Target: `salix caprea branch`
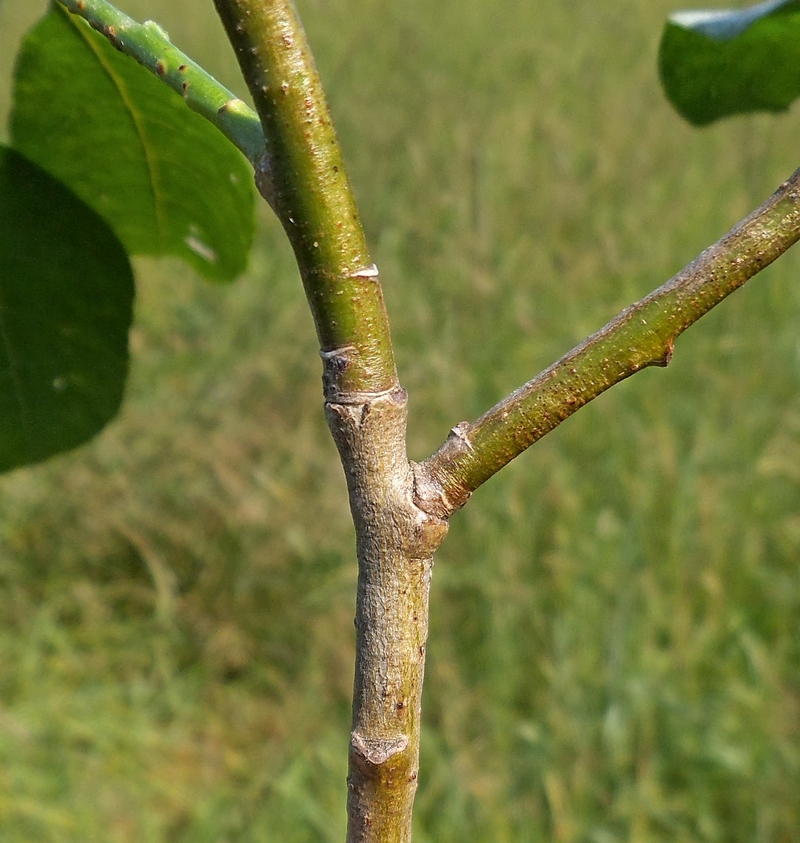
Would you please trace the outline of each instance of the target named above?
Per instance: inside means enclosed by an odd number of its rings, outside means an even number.
[[[677,337],[697,320],[790,248],[800,237],[800,173],[799,169],[761,206],[665,284],[616,316],[611,322],[473,422],[456,425],[441,448],[417,468],[418,486],[425,507],[445,518],[465,503],[471,493],[500,469],[580,408],[614,385],[648,366],[665,366],[670,362]]]
[[[356,662],[348,787],[348,843],[409,843],[418,770],[421,706],[432,557],[445,535],[449,517],[475,489],[559,423],[614,384],[651,365],[668,365],[678,335],[800,239],[800,170],[765,203],[669,282],[627,309],[561,359],[474,422],[455,425],[441,449],[419,465],[410,464],[406,451],[406,395],[398,380],[378,272],[371,259],[324,93],[292,0],[214,0],[257,110],[257,115],[179,51],[156,23],[137,24],[102,0],[58,0],[185,97],[188,105],[214,123],[252,161],[259,189],[278,216],[293,247],[317,331],[323,363],[327,418],[344,466],[356,534],[359,570],[356,610]]]

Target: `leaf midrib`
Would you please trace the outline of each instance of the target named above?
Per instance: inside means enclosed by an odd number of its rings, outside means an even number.
[[[140,113],[135,107],[123,80],[119,77],[107,60],[85,26],[75,20],[71,14],[62,8],[62,13],[68,18],[69,22],[95,57],[100,67],[106,74],[115,87],[124,106],[130,115],[138,138],[148,171],[155,215],[155,220],[160,249],[165,249],[167,244],[167,227],[165,221],[162,200],[163,193],[156,159],[151,153],[148,141],[148,134],[145,127],[145,121]]]

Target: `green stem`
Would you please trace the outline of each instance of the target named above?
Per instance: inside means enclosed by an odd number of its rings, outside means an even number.
[[[330,401],[352,402],[351,395],[384,393],[398,386],[383,296],[367,245],[322,86],[293,5],[289,0],[214,0],[234,49],[263,125],[267,151],[256,179],[259,187],[276,212],[294,248],[319,337],[326,369],[326,395]]]
[[[257,185],[280,219],[293,246],[318,331],[325,368],[326,415],[346,473],[360,569],[356,605],[356,662],[348,778],[348,843],[409,843],[418,773],[422,686],[428,625],[428,599],[433,553],[446,534],[447,525],[416,507],[412,471],[406,453],[406,393],[398,385],[385,309],[376,270],[371,261],[323,91],[291,0],[214,0],[235,50],[264,127],[266,154],[257,172]]]
[[[256,113],[172,44],[166,32],[152,20],[140,24],[116,9],[104,0],[58,0],[68,11],[86,20],[90,26],[102,34],[121,52],[133,58],[161,79],[184,98],[188,106],[211,122],[256,166],[264,151],[264,139],[260,121]]]
[[[761,206],[667,283],[617,316],[610,323],[471,424],[464,422],[456,426],[440,449],[416,469],[419,503],[425,510],[444,518],[465,503],[471,493],[501,468],[579,409],[616,383],[649,366],[665,366],[670,362],[676,338],[697,320],[792,246],[800,237],[800,169]]]

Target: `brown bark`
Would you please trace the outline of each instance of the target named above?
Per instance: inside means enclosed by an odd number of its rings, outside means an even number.
[[[348,784],[348,843],[408,843],[411,838],[411,817],[418,773],[422,688],[428,627],[428,603],[433,554],[447,532],[447,523],[424,513],[414,502],[414,478],[405,447],[407,401],[405,391],[400,387],[379,395],[349,396],[347,403],[337,399],[326,403],[327,418],[342,458],[356,530],[359,571],[356,613],[356,660]]]

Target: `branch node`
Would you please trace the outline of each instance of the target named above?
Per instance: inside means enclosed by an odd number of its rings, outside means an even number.
[[[152,20],[146,20],[143,24],[144,27],[154,32],[166,41],[171,43],[170,37],[166,31],[156,22]]]
[[[458,442],[456,443],[459,449],[468,452],[473,452],[473,447],[467,433],[470,427],[470,422],[463,421],[454,426],[450,431],[450,437],[455,437]]]
[[[361,278],[376,279],[379,275],[379,271],[376,265],[374,263],[359,270],[349,276],[353,278]]]
[[[672,359],[674,351],[674,340],[670,340],[667,345],[663,357],[655,361],[655,365],[661,367],[667,367],[670,363]]]
[[[403,735],[390,739],[366,739],[355,730],[351,734],[351,747],[354,752],[370,764],[377,766],[383,764],[392,757],[402,752],[407,748],[409,740],[407,735]]]
[[[218,109],[218,114],[221,115],[228,113],[246,113],[250,110],[240,98],[231,98],[222,104]],[[178,69],[182,72],[186,72],[187,66],[185,65],[181,65]]]
[[[426,464],[419,464],[411,462],[414,484],[414,502],[419,509],[445,525],[452,513],[463,506],[469,498],[471,493],[467,490],[455,488],[448,490],[434,477]],[[443,448],[447,447],[451,441],[449,437]]]
[[[419,505],[419,496],[415,495],[414,502],[416,509],[416,515],[412,529],[413,536],[403,549],[409,560],[431,560],[445,538],[449,528],[448,520],[435,512],[428,512]],[[415,489],[416,491],[416,477],[414,473]],[[412,472],[416,466],[412,464]]]

